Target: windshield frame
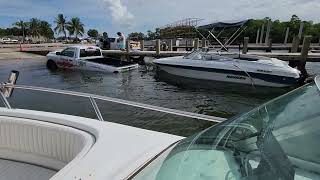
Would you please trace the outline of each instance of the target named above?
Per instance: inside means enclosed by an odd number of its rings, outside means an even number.
[[[320,91],[320,75],[317,75],[314,79],[314,81],[319,91]]]
[[[236,120],[241,116],[245,116],[255,111],[261,107],[264,107],[269,104],[278,100],[283,97],[288,95],[296,91],[298,91],[308,86],[312,85],[313,82],[304,85],[296,89],[278,97],[271,100],[257,107],[246,113],[237,116],[222,122],[202,131],[191,137],[199,136],[201,135],[209,129],[210,129],[215,126],[224,127],[229,127],[227,126],[234,127],[232,126],[237,125],[240,123]],[[153,158],[149,161],[147,162],[130,176],[128,179],[133,179],[146,168],[154,161],[163,154],[167,152],[170,148],[175,148],[175,146],[177,146],[179,142],[184,141],[186,138],[183,139],[173,144],[158,154]],[[318,91],[320,91],[320,80],[318,75],[314,79],[314,84],[317,88]],[[289,162],[289,157],[292,158],[292,157],[286,154],[286,159],[283,160],[288,160],[284,163],[289,163],[293,168],[293,165]],[[250,139],[252,138],[260,134],[253,133],[254,136],[250,137],[252,136],[244,137]],[[252,128],[248,126],[249,129],[253,130],[256,128]],[[280,144],[278,144],[281,150]],[[226,134],[229,132],[228,130]],[[271,137],[275,138],[274,136]],[[242,141],[243,139],[239,140]]]

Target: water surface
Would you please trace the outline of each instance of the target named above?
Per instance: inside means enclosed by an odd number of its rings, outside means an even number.
[[[201,81],[173,76],[162,72],[157,74],[154,67],[149,65],[141,67],[137,70],[122,74],[115,74],[61,70],[54,72],[49,71],[45,65],[45,59],[35,60],[0,60],[0,82],[6,81],[11,70],[18,70],[20,74],[17,84],[46,87],[76,91],[96,94],[170,108],[192,112],[228,118],[245,112],[271,99],[289,91],[291,89],[278,89],[255,87],[206,81]],[[187,136],[213,125],[212,123],[155,112],[138,108],[129,107],[112,103],[97,102],[103,114],[104,120],[146,129]],[[10,101],[14,107],[32,109],[55,112],[64,112],[71,114],[94,118],[96,118],[93,110],[88,99],[83,99],[68,97],[64,95],[59,95],[54,97],[47,93],[29,92],[21,90],[16,90]],[[317,73],[320,67],[318,63],[308,63],[308,71],[313,74]]]

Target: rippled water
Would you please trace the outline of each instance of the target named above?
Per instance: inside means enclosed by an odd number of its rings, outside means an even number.
[[[46,69],[44,58],[41,60],[0,60],[0,81],[2,82],[7,80],[10,71],[14,69],[20,71],[19,84],[46,87],[91,93],[144,103],[198,113],[222,117],[231,117],[249,110],[265,102],[290,90],[286,89],[255,88],[248,86],[193,80],[169,75],[165,73],[157,73],[153,66],[143,66],[134,71],[122,74],[113,74],[60,70],[62,71],[52,72]],[[112,103],[97,102],[103,114],[104,120],[157,131],[187,136],[208,127],[212,125],[212,123],[155,112],[138,108],[129,107]],[[65,112],[76,115],[95,118],[94,112],[90,105],[89,99],[76,99],[71,97],[65,96],[54,97],[46,93],[27,92],[22,90],[16,90],[10,101],[14,107],[41,110],[55,112]],[[319,63],[308,63],[308,70],[313,74],[317,73],[320,68]]]

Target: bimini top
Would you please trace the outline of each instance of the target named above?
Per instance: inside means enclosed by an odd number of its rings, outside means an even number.
[[[240,27],[247,23],[247,22],[251,20],[249,19],[247,20],[246,20],[238,22],[218,22],[205,25],[199,26],[197,27],[200,29],[206,29],[221,28],[227,28],[236,27]]]

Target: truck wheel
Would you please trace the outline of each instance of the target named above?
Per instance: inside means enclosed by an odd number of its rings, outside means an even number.
[[[48,60],[46,65],[48,66],[46,67],[50,70],[57,70],[58,68],[55,62],[51,60]]]

